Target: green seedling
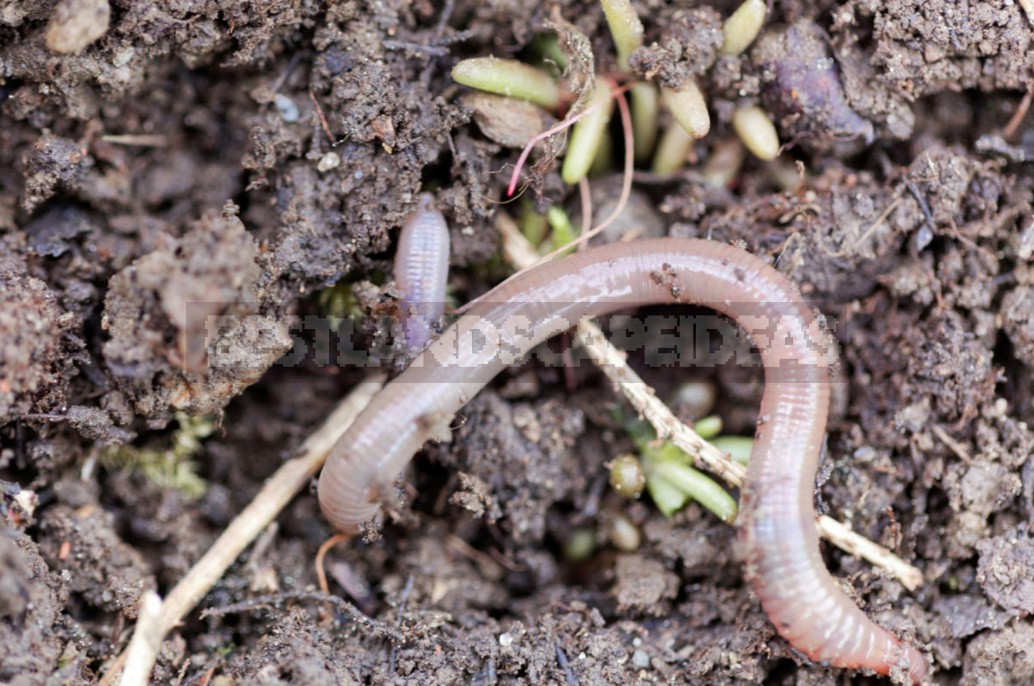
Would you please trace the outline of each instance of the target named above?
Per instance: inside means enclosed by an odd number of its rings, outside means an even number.
[[[766,17],[767,7],[765,0],[746,0],[739,7],[725,22],[723,28],[724,40],[719,54],[726,56],[738,56],[755,40],[763,25]]]
[[[628,499],[638,499],[646,484],[646,476],[640,460],[634,454],[628,453],[615,458],[610,465],[610,484],[619,494]]]
[[[588,177],[600,177],[609,173],[614,166],[614,140],[608,128],[605,128],[591,166],[588,173]]]
[[[626,420],[618,416],[636,446],[646,488],[660,511],[666,516],[671,516],[684,507],[691,498],[726,522],[734,521],[737,511],[736,501],[723,487],[708,476],[692,466],[692,457],[671,443],[657,441],[655,430],[643,420]],[[695,425],[703,431],[702,435],[712,437],[721,431],[721,420],[716,417],[707,417]],[[632,473],[628,465],[623,463],[623,472]],[[610,477],[614,479],[614,464]]]
[[[316,297],[318,310],[328,318],[331,328],[336,330],[342,322],[348,319],[358,321],[364,316],[358,300],[354,293],[352,282],[342,279],[332,286],[319,291]]]
[[[630,94],[632,117],[632,126],[635,149],[635,159],[641,163],[648,158],[656,142],[658,127],[658,91],[654,85],[647,83],[636,83],[631,86]],[[615,45],[618,67],[624,71],[628,71],[630,54],[643,45],[644,28],[629,0],[600,0]]]
[[[630,92],[633,136],[636,162],[643,163],[648,160],[656,144],[658,135],[659,99],[659,93],[657,87],[649,83],[636,83],[631,86]]]
[[[586,107],[593,109],[573,126],[561,172],[561,177],[566,184],[575,185],[586,176],[600,148],[600,144],[613,110],[613,97],[611,89],[603,79],[597,79]]]
[[[704,97],[702,92],[694,79],[688,78],[679,89],[667,88],[662,88],[662,98],[675,119],[695,140],[706,136],[710,129],[710,117]]]
[[[522,234],[536,249],[541,247],[545,239],[548,228],[548,224],[546,216],[535,211],[534,204],[527,196],[523,196],[520,201],[520,210],[518,218],[518,226]]]
[[[647,470],[648,487],[651,480],[664,482],[682,492],[688,498],[692,498],[725,522],[734,522],[737,512],[737,503],[723,487],[703,473],[688,465],[676,461],[657,459]],[[669,517],[672,512],[665,512]]]
[[[721,432],[723,428],[723,421],[718,415],[712,415],[698,420],[694,424],[694,430],[699,436],[705,440],[710,440],[718,436]]]
[[[640,548],[641,542],[641,534],[638,527],[628,518],[619,514],[614,516],[610,524],[609,535],[612,544],[619,550],[626,552],[633,552]]]
[[[737,108],[732,117],[732,127],[745,146],[750,152],[761,160],[768,161],[774,160],[778,156],[780,149],[780,144],[776,127],[767,112],[759,106]]]
[[[690,499],[690,495],[666,479],[658,478],[655,473],[653,477],[647,480],[647,490],[658,509],[667,517],[671,517],[685,506]]]
[[[643,163],[655,149],[652,168],[657,175],[669,175],[683,166],[692,148],[692,141],[706,136],[711,126],[710,114],[703,94],[693,77],[688,79],[678,88],[659,89],[649,82],[617,83],[628,75],[631,54],[643,45],[644,27],[629,0],[600,0],[615,47],[618,69],[625,74],[615,77],[598,74],[589,99],[575,108],[577,112],[529,141],[515,164],[507,190],[507,196],[514,196],[522,169],[531,152],[539,142],[573,127],[561,171],[562,180],[569,185],[580,184],[590,172],[609,165],[608,155],[602,153],[607,126],[612,116],[613,102],[617,98],[622,114],[622,124],[627,146],[625,175],[630,177],[633,160]],[[570,96],[557,82],[558,72],[568,61],[557,35],[546,32],[535,37],[524,56],[552,74],[516,60],[485,57],[463,60],[455,66],[452,75],[456,82],[493,93],[531,101],[555,112],[563,109]],[[739,55],[753,42],[765,21],[767,10],[764,0],[746,0],[725,23],[722,49],[724,55]],[[744,134],[734,120],[734,126],[751,151],[763,159],[772,154],[771,136],[753,123],[747,130],[754,134]],[[662,100],[686,135],[680,136],[671,126],[658,146],[658,104]],[[622,95],[626,90],[630,92],[632,116]],[[628,193],[624,193],[614,216],[618,216]],[[581,241],[598,232],[602,227],[594,227]],[[756,139],[749,141],[746,135],[754,135]]]
[[[629,0],[600,0],[614,42],[617,55],[619,68],[626,71],[629,67],[629,58],[632,52],[642,46],[644,28]]]
[[[553,33],[541,33],[534,38],[529,46],[528,52],[535,66],[552,74],[555,78],[559,78],[569,62],[569,58],[562,49],[557,35]]]
[[[568,538],[563,545],[563,550],[564,558],[572,562],[579,562],[589,559],[596,552],[596,535],[594,530],[589,528],[580,527],[572,530]]]
[[[714,446],[726,453],[736,462],[745,465],[749,462],[754,443],[754,438],[743,436],[721,436],[715,438],[710,441]]]
[[[683,167],[694,143],[694,139],[686,131],[682,126],[674,122],[665,129],[656,148],[651,168],[654,174],[661,176],[667,176],[672,174]]]
[[[550,237],[545,246],[548,253],[570,244],[578,238],[578,230],[573,224],[567,214],[561,207],[555,205],[548,208],[546,218],[551,230]]]
[[[555,80],[547,74],[531,66],[515,60],[492,57],[478,57],[464,60],[455,65],[451,74],[454,81],[467,86],[488,92],[528,101],[554,111],[559,108],[562,101],[562,92]]]
[[[702,178],[708,185],[718,188],[725,188],[738,176],[747,152],[738,137],[731,136],[716,141],[711,147],[710,154],[700,173]]]

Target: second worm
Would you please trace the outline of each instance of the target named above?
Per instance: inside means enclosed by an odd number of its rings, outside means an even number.
[[[816,471],[828,413],[832,347],[816,315],[784,276],[752,255],[728,245],[703,240],[659,239],[606,245],[539,266],[501,285],[490,300],[480,301],[414,360],[413,364],[376,397],[333,448],[318,483],[322,511],[339,530],[354,532],[378,515],[380,499],[390,493],[401,470],[428,439],[449,437],[449,425],[458,410],[501,370],[550,337],[574,327],[580,319],[650,304],[687,303],[706,305],[732,318],[745,329],[760,350],[766,378],[756,437],[741,498],[740,537],[747,549],[747,575],[776,630],[802,653],[817,661],[848,668],[868,668],[882,674],[900,672],[919,684],[929,671],[923,653],[871,621],[840,589],[821,561],[813,503]]]
[[[401,336],[406,347],[413,353],[423,349],[432,338],[444,312],[449,262],[450,239],[447,225],[443,216],[436,208],[434,196],[429,193],[419,195],[417,209],[406,222],[400,234],[394,269],[395,280],[403,294],[400,316]]]

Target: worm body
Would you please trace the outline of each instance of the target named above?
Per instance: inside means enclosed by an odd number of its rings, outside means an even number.
[[[435,207],[434,197],[429,193],[421,193],[418,199],[418,207],[405,224],[400,234],[394,269],[394,279],[403,293],[400,316],[401,333],[405,346],[413,352],[424,348],[433,336],[444,311],[449,260],[450,238],[445,219]]]
[[[711,307],[734,319],[752,338],[765,366],[765,389],[747,479],[741,497],[740,536],[747,550],[747,574],[765,611],[781,635],[811,659],[841,667],[868,668],[883,674],[900,670],[918,684],[927,674],[926,660],[918,650],[874,623],[841,591],[821,561],[812,500],[818,457],[826,426],[830,391],[829,367],[835,356],[819,320],[785,277],[750,254],[728,245],[703,240],[660,239],[607,245],[539,266],[501,285],[491,301],[478,302],[374,399],[332,450],[319,482],[319,500],[325,514],[339,530],[355,531],[379,513],[379,500],[424,441],[448,435],[448,425],[458,410],[501,370],[550,336],[572,328],[580,319],[647,304],[692,303]]]

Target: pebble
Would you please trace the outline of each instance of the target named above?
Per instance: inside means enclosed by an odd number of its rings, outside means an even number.
[[[278,93],[274,96],[273,102],[283,120],[287,123],[294,123],[299,119],[300,113],[297,105],[292,99],[285,95]]]
[[[64,55],[78,55],[87,47],[106,34],[109,27],[111,10],[108,0],[61,0],[55,7],[51,15],[45,38],[47,48],[52,52]]]
[[[340,156],[334,152],[328,152],[320,158],[317,164],[317,170],[322,173],[333,169],[339,166],[341,162]]]

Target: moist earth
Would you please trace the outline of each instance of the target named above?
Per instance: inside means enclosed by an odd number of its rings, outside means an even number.
[[[314,315],[352,323],[356,347],[375,349],[388,369],[403,364],[402,352],[384,345],[399,293],[389,279],[396,236],[421,190],[433,190],[453,232],[451,292],[458,305],[479,295],[506,275],[493,219],[521,207],[501,203],[518,146],[551,116],[521,105],[508,123],[505,101],[476,99],[449,79],[451,65],[470,56],[533,57],[536,37],[553,29],[582,50],[574,70],[615,71],[614,46],[595,2],[418,2],[9,0],[0,9],[0,518],[0,682],[19,686],[96,683],[128,641],[144,591],[167,593],[364,372],[321,355]],[[617,226],[734,243],[775,264],[821,309],[838,344],[843,388],[834,405],[817,506],[921,568],[925,582],[915,593],[867,563],[826,547],[825,562],[872,618],[921,645],[933,659],[936,683],[1027,684],[1034,673],[1034,432],[1034,217],[1034,117],[1024,112],[1034,83],[1034,13],[1026,2],[922,0],[772,1],[764,35],[741,57],[720,56],[721,23],[737,3],[635,2],[647,32],[630,68],[673,87],[695,77],[708,97],[713,132],[695,145],[688,169],[664,179],[637,170],[634,200]],[[331,532],[310,492],[302,493],[163,643],[152,680],[172,684],[795,684],[874,683],[870,677],[815,665],[778,637],[745,581],[734,529],[695,504],[667,519],[648,500],[626,501],[607,486],[607,463],[634,448],[616,416],[631,411],[596,370],[530,363],[506,372],[462,412],[449,443],[429,445],[405,476],[409,489],[376,540],[337,546],[326,557],[330,591],[371,617],[378,632],[355,623],[317,592],[313,559]],[[711,389],[703,407],[673,404],[684,419],[716,412],[730,434],[751,435],[764,382],[755,368],[655,369],[633,354],[630,362],[668,400],[687,382]],[[728,184],[706,184],[698,171],[731,136],[732,111],[756,103],[770,111],[788,148],[776,164],[749,160]],[[555,160],[539,154],[525,190],[526,207],[577,206],[578,192],[561,184]],[[611,177],[593,181],[597,220],[612,207],[620,185]],[[641,533],[636,550],[620,550],[609,533],[619,517]]]

